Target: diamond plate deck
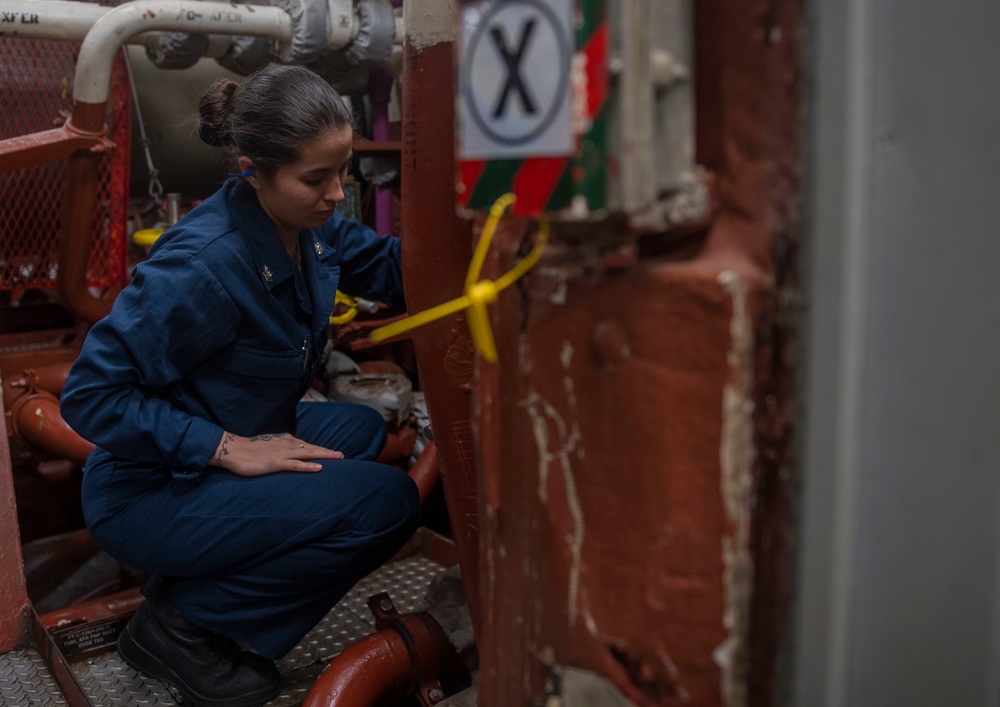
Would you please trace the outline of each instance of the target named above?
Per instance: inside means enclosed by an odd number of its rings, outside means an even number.
[[[283,675],[282,691],[267,707],[289,707],[301,705],[313,684],[331,659],[350,644],[374,631],[374,621],[367,607],[367,597],[382,591],[388,592],[400,613],[411,612],[418,608],[433,577],[446,568],[424,557],[417,556],[391,563],[360,581],[292,651],[277,663]],[[163,682],[143,677],[123,662],[114,650],[107,653],[80,659],[70,665],[92,704],[102,707],[166,707],[180,704],[179,700]],[[47,702],[9,702],[3,698],[1,705],[47,705]],[[50,704],[67,704],[63,701]]]
[[[43,707],[69,705],[40,654],[33,649],[18,649],[0,655],[0,705],[7,707]]]

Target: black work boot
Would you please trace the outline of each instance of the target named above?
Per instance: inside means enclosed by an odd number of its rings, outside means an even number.
[[[254,653],[242,650],[234,641],[193,625],[166,599],[147,599],[129,621],[118,638],[118,651],[128,665],[145,674],[163,681],[177,689],[190,703],[199,707],[257,707],[278,693],[280,675],[274,663]]]

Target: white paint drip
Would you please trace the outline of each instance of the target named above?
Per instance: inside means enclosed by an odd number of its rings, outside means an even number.
[[[539,275],[548,278],[554,278],[558,283],[558,287],[549,297],[549,302],[554,305],[563,305],[567,302],[568,277],[565,268],[542,267],[538,266],[536,269]]]
[[[725,513],[734,530],[722,539],[724,602],[723,626],[728,632],[727,639],[714,650],[713,657],[722,672],[721,690],[726,707],[746,707],[748,662],[747,645],[754,569],[749,544],[752,495],[753,433],[753,401],[752,396],[753,334],[744,281],[734,271],[723,271],[718,277],[718,282],[732,299],[731,348],[727,355],[731,378],[723,392],[721,444],[720,449],[721,491]]]
[[[574,524],[574,532],[566,537],[572,559],[570,570],[567,606],[570,626],[575,625],[578,607],[580,577],[582,569],[582,550],[585,534],[585,524],[582,507],[570,460],[571,454],[577,453],[581,437],[577,420],[575,391],[572,377],[568,374],[574,350],[568,341],[563,344],[560,361],[567,374],[562,378],[571,417],[569,426],[553,405],[544,399],[533,389],[529,391],[527,399],[521,403],[531,419],[538,455],[539,499],[545,505],[548,501],[547,489],[550,463],[557,462],[563,474],[566,496],[567,507]],[[550,451],[549,421],[556,427],[558,449]],[[521,353],[522,370],[531,365],[526,347]]]
[[[678,698],[683,702],[691,702],[690,695],[679,681],[679,671],[676,665],[670,656],[665,652],[660,653],[661,661],[666,669],[667,673],[674,682],[674,684]]]
[[[568,371],[571,363],[574,351],[572,345],[567,341],[565,341],[560,355],[560,361],[564,369]],[[575,408],[575,396],[571,402],[571,407]],[[572,383],[570,380],[569,387],[572,388]]]

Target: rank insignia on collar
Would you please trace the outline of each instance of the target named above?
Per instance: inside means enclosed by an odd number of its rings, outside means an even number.
[[[314,249],[317,255],[317,256],[321,256],[323,252],[323,246],[318,242],[314,242]]]
[[[262,273],[265,280],[269,283],[273,281],[273,273],[267,265],[264,265],[263,271]]]

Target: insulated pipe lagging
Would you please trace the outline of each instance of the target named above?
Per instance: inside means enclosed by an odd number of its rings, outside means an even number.
[[[193,0],[136,0],[113,8],[96,21],[81,45],[74,82],[74,102],[103,104],[108,100],[112,64],[117,51],[133,37],[143,32],[159,30],[191,33],[273,37],[286,44],[293,39],[292,21],[288,13],[278,7],[255,5],[254,6]]]
[[[17,37],[66,41],[83,41],[96,23],[115,8],[90,2],[74,2],[63,0],[5,0],[3,6],[5,15],[15,18],[4,30],[5,35]],[[161,28],[156,30],[142,31],[123,40],[121,44],[156,46],[161,42],[157,32],[169,30]],[[265,32],[259,33],[230,30],[212,35],[214,39],[222,35],[240,35],[273,36],[287,40],[291,36],[290,31],[287,38]],[[235,29],[241,29],[242,16],[235,24]],[[225,4],[230,11],[241,6]],[[222,3],[198,3],[206,5],[219,5]]]
[[[93,3],[63,0],[4,0],[3,7],[5,16],[12,18],[2,31],[6,36],[65,41],[81,41],[98,20],[112,10],[111,6]],[[359,21],[352,0],[326,0],[332,20],[328,23],[325,49],[333,52],[350,45],[357,37],[359,32]],[[206,35],[210,41],[205,56],[212,58],[220,57],[228,51],[233,33],[227,35],[218,34]],[[162,34],[158,31],[140,33],[126,40],[127,44],[142,45],[155,49],[162,45]],[[401,19],[396,17],[395,45],[401,45],[403,33]]]

